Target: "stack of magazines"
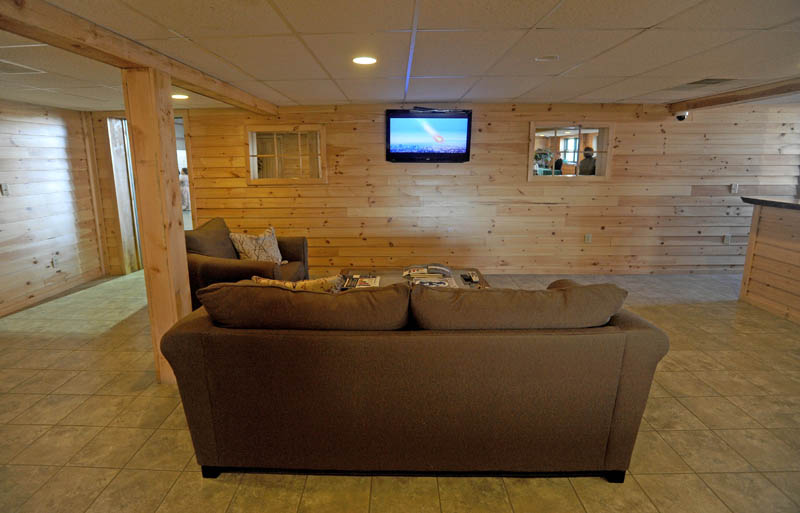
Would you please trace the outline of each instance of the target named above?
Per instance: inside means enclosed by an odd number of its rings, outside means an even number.
[[[348,275],[342,288],[344,289],[370,287],[378,287],[380,282],[380,277],[375,275]]]
[[[403,271],[403,277],[410,281],[415,285],[423,285],[433,287],[458,287],[454,279],[453,280],[451,270],[445,266],[440,264],[429,264],[427,265],[406,267]]]

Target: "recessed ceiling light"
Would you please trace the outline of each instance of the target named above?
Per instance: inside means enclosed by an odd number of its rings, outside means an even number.
[[[377,61],[375,58],[366,56],[360,56],[353,59],[353,62],[357,64],[364,65],[370,65],[376,63]]]
[[[546,55],[544,56],[540,56],[535,58],[536,63],[537,62],[551,62],[560,60],[558,55]]]
[[[174,94],[170,97],[172,97],[172,99],[180,100],[184,100],[189,98],[189,96],[184,94]]]

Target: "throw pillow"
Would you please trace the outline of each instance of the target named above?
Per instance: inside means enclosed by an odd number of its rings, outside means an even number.
[[[238,258],[236,251],[229,236],[230,232],[223,218],[214,218],[194,230],[189,230],[185,232],[186,249],[189,254],[197,254],[212,257],[235,259]]]
[[[283,260],[279,249],[274,227],[270,227],[259,236],[237,233],[230,233],[230,238],[239,254],[240,259],[249,260],[265,261],[280,264]]]
[[[340,291],[345,281],[344,276],[339,275],[310,280],[292,281],[278,280],[253,276],[252,279],[255,283],[261,285],[278,287],[289,290],[296,290],[313,292],[332,293]]]

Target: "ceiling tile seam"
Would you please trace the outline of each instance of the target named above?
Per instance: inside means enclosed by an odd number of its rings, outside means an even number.
[[[317,55],[313,51],[301,35],[289,21],[283,12],[279,9],[274,0],[267,0],[268,4],[274,9],[277,14],[290,30],[292,35],[297,39],[323,71],[329,79],[335,86],[348,103],[351,101],[343,89],[324,65]],[[296,99],[289,98],[296,103],[301,104]]]
[[[411,75],[411,71],[413,63],[416,36],[418,28],[420,4],[419,0],[414,0],[414,6],[412,18],[412,22],[408,56],[406,74],[405,72],[404,91],[402,101],[405,102],[407,98]]]
[[[147,19],[158,26],[175,35],[177,38],[186,40],[195,45],[203,51],[227,64],[248,76],[253,80],[258,82],[259,80],[242,68],[203,46],[195,41],[171,28],[164,25],[158,21],[129,3],[125,0],[120,0],[122,3],[133,11]],[[213,77],[214,76],[206,71],[174,58],[147,46],[152,50],[184,64],[200,71],[203,73]],[[288,98],[286,95],[263,83],[263,85],[280,95]],[[226,80],[216,77],[214,77],[223,82],[230,83]],[[138,44],[144,44],[135,40]],[[258,94],[253,96],[259,97]],[[109,30],[107,27],[103,27]]]
[[[506,57],[511,50],[533,31],[537,29],[538,25],[560,8],[564,1],[562,0],[555,5],[520,36],[519,38],[506,48],[504,52],[487,67],[484,69],[480,79],[475,81],[462,95],[459,99],[459,101],[464,100],[465,98],[490,70]]]

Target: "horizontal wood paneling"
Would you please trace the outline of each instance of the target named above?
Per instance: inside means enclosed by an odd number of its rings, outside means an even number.
[[[9,196],[0,196],[0,315],[5,315],[102,275],[90,176],[81,113],[77,112],[17,103],[0,100],[0,183],[8,184]]]
[[[753,232],[747,256],[747,266],[743,280],[740,296],[743,300],[776,313],[796,322],[800,322],[800,211],[762,206],[756,209],[753,221]]]
[[[308,236],[312,271],[326,272],[345,267],[392,267],[434,261],[456,266],[477,267],[486,272],[579,273],[736,272],[743,269],[752,207],[741,202],[739,195],[795,196],[800,172],[800,108],[777,106],[739,106],[690,113],[688,121],[678,122],[661,107],[634,105],[521,105],[495,104],[467,106],[473,109],[472,157],[467,164],[392,164],[384,159],[384,110],[393,105],[364,105],[281,108],[280,122],[326,124],[329,184],[298,187],[248,186],[246,126],[277,122],[238,110],[193,110],[188,113],[187,132],[192,150],[193,204],[200,224],[215,216],[223,216],[234,231],[258,232],[273,224],[279,234]],[[614,151],[609,177],[558,178],[544,177],[526,182],[529,121],[615,121]],[[731,193],[730,184],[739,184],[739,193]],[[584,234],[592,234],[592,243],[584,243]],[[722,241],[729,233],[731,245]]]

